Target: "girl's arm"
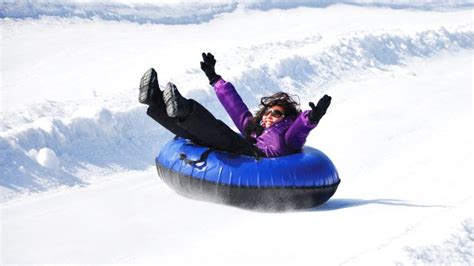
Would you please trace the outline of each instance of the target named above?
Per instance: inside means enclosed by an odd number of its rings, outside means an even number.
[[[311,130],[315,128],[317,124],[311,121],[308,116],[310,111],[304,111],[298,115],[298,116],[286,132],[285,135],[285,143],[293,149],[298,150],[302,149]]]
[[[287,131],[285,135],[285,140],[288,146],[295,149],[299,149],[303,148],[305,142],[307,137],[312,129],[316,127],[320,120],[325,114],[327,110],[330,105],[332,99],[333,98],[325,94],[318,102],[316,107],[313,102],[309,103],[311,110],[305,111],[301,113]]]
[[[244,102],[231,83],[226,81],[219,77],[220,79],[212,85],[218,98],[221,103],[233,121],[236,126],[242,134],[246,134],[244,132],[246,126],[248,122],[252,120],[253,116]]]

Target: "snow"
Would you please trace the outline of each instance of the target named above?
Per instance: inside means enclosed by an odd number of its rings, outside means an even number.
[[[44,167],[49,169],[58,170],[60,165],[60,162],[55,152],[52,150],[48,148],[41,148],[38,153],[37,151],[36,159],[38,163],[39,164]],[[34,149],[33,149],[29,151],[34,151]]]
[[[130,263],[175,265],[280,264],[286,265],[327,264],[371,265],[382,264],[474,264],[472,169],[472,90],[474,38],[471,1],[357,1],[306,3],[287,1],[263,1],[247,2],[225,1],[190,3],[175,1],[141,4],[134,1],[111,1],[107,2],[3,1],[0,10],[2,37],[0,140],[1,242],[0,264],[77,263],[83,264]],[[251,108],[255,108],[261,96],[281,90],[299,95],[303,109],[326,93],[334,97],[330,109],[306,143],[324,151],[337,166],[342,182],[334,197],[324,205],[313,210],[284,213],[259,213],[183,198],[172,191],[157,177],[153,162],[159,148],[172,137],[145,114],[145,107],[137,102],[138,79],[151,66],[157,68],[161,85],[173,80],[186,96],[199,100],[219,118],[232,125],[224,109],[220,106],[199,67],[200,54],[206,50],[216,54],[218,73],[233,83]],[[174,18],[166,18],[157,10],[173,10]],[[198,16],[189,16],[197,6],[203,7]]]
[[[75,17],[86,19],[100,18],[104,20],[119,21],[128,21],[142,24],[146,23],[167,24],[173,25],[180,24],[195,24],[208,22],[221,15],[237,11],[241,9],[252,10],[291,9],[301,7],[325,8],[342,3],[348,5],[367,7],[381,7],[397,9],[442,10],[450,10],[474,7],[473,1],[453,0],[407,1],[379,1],[363,0],[321,1],[263,0],[246,1],[226,0],[187,1],[179,0],[162,0],[158,1],[142,0],[114,0],[104,1],[78,0],[72,1],[32,0],[3,0],[0,4],[0,17],[17,18],[40,18],[44,16],[51,16],[68,18]]]

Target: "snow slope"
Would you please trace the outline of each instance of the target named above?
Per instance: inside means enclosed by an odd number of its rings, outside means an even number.
[[[8,6],[16,12],[25,12],[20,19],[2,12],[2,108],[0,123],[0,167],[2,251],[0,260],[4,263],[112,263],[209,264],[381,264],[473,264],[473,251],[472,179],[472,89],[474,37],[471,2],[420,2],[400,4],[351,1],[351,5],[323,4],[317,8],[262,1],[242,6],[238,2],[204,3],[221,9],[212,18],[181,22],[148,21],[96,18],[86,20],[71,14],[38,19],[25,13],[53,4],[35,2],[27,9],[20,3]],[[326,93],[333,96],[333,102],[325,118],[306,143],[321,149],[334,160],[343,181],[332,200],[316,210],[280,214],[251,212],[182,198],[166,187],[157,177],[152,163],[159,148],[171,136],[145,115],[145,108],[136,102],[138,79],[149,66],[157,67],[161,84],[171,79],[188,96],[199,100],[230,125],[230,120],[219,105],[198,65],[201,51],[211,51],[217,56],[219,73],[234,83],[248,105],[254,109],[262,95],[281,90],[299,94],[303,108]],[[172,7],[184,11],[191,6],[183,3]],[[87,7],[113,12],[100,4]],[[232,4],[240,7],[227,10]]]

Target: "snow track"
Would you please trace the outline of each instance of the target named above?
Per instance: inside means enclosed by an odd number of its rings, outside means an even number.
[[[390,1],[323,1],[314,9],[310,4],[275,1],[201,3],[161,6],[109,3],[66,3],[23,1],[12,3],[5,1],[1,3],[2,49],[2,109],[0,116],[1,264],[52,263],[141,263],[167,265],[287,264],[300,265],[472,264],[474,260],[472,176],[472,90],[474,37],[471,1],[394,2]],[[162,87],[168,80],[174,81],[187,97],[195,98],[230,125],[230,121],[198,67],[202,51],[215,52],[220,74],[235,85],[249,107],[255,108],[261,96],[281,90],[299,95],[303,109],[326,93],[333,96],[332,106],[306,143],[327,153],[338,169],[342,182],[335,196],[326,204],[317,209],[283,214],[250,212],[229,207],[185,199],[166,187],[156,175],[153,159],[163,143],[172,137],[145,114],[146,107],[137,103],[137,84],[141,74],[150,66],[157,67]],[[174,7],[175,17],[165,17],[156,11]],[[189,9],[201,8],[197,16],[189,16]]]
[[[14,128],[0,133],[2,149],[0,156],[1,161],[11,160],[12,164],[0,170],[0,185],[19,191],[29,190],[38,191],[48,187],[66,184],[71,185],[84,183],[75,173],[78,169],[90,164],[98,167],[118,170],[129,169],[143,169],[150,164],[152,158],[158,148],[155,140],[170,137],[144,115],[144,107],[136,105],[134,97],[124,101],[129,107],[125,109],[99,107],[83,108],[66,118],[47,117],[49,108],[64,116],[72,106],[80,106],[78,102],[64,104],[47,102],[17,114],[7,112],[2,114],[2,129]],[[241,62],[236,62],[235,68],[247,69],[233,82],[249,105],[255,107],[258,103],[255,95],[262,95],[281,90],[304,96],[300,99],[304,102],[318,96],[321,92],[313,88],[325,88],[328,84],[368,72],[390,71],[396,67],[403,67],[406,61],[412,58],[428,58],[444,51],[455,52],[474,48],[474,33],[466,24],[449,29],[442,28],[409,33],[386,32],[374,33],[353,33],[349,36],[342,36],[329,43],[321,43],[322,36],[288,43],[264,44],[243,52],[237,51],[241,56]],[[59,156],[62,166],[58,169],[46,169],[37,163],[37,158],[33,155],[43,148],[51,149]],[[187,95],[203,102],[206,97],[200,92],[192,92]],[[94,101],[88,103],[82,101],[82,105],[105,105]],[[207,105],[215,112],[218,107],[215,103]],[[131,159],[126,153],[136,154]],[[282,54],[286,57],[275,57],[276,54]],[[41,112],[34,114],[35,109]]]

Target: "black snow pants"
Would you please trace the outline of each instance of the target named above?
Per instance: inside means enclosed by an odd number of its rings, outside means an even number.
[[[251,142],[247,140],[227,126],[224,122],[215,118],[208,110],[196,101],[189,99],[192,111],[188,117],[184,119],[179,119],[168,116],[164,102],[160,102],[157,104],[151,104],[146,113],[157,122],[177,136],[183,138],[189,139],[194,143],[200,146],[208,147],[212,149],[224,151],[236,154],[265,157]]]

